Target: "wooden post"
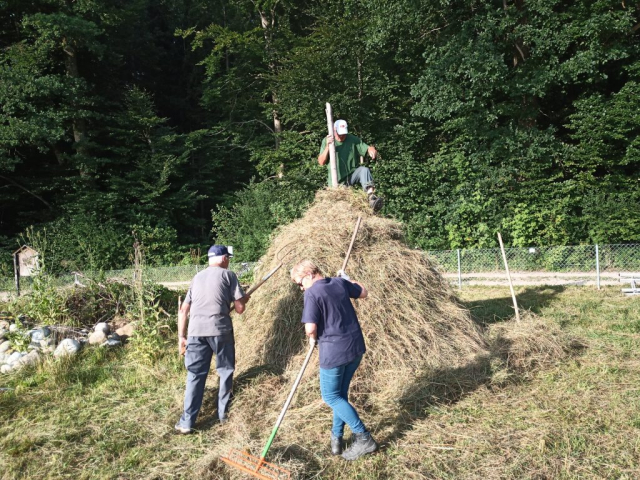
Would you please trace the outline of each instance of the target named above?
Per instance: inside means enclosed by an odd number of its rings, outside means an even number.
[[[19,257],[19,253],[15,253],[13,256],[14,266],[14,273],[15,283],[17,294],[17,296],[20,296],[20,276]]]
[[[599,248],[598,243],[597,245],[596,243],[595,248],[596,263],[597,281],[597,289],[600,291],[601,287],[600,280],[601,282],[600,273],[599,250]]]
[[[337,188],[338,184],[337,163],[336,164],[335,140],[334,135],[333,120],[331,105],[327,101],[326,106],[326,110],[328,133],[330,137],[334,139],[334,142],[329,143],[330,168],[332,184],[332,188]]]
[[[460,290],[462,285],[461,270],[461,260],[460,249],[457,249],[457,255],[458,275],[458,287]]]
[[[519,311],[515,294],[512,282],[510,275],[508,264],[504,247],[500,232],[497,233],[500,246],[505,267],[509,283],[511,293],[513,301],[516,318],[517,322],[520,322],[520,318]]]

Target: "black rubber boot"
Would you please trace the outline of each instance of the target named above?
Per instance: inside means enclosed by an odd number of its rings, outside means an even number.
[[[331,435],[331,451],[332,455],[339,455],[342,453],[343,449],[343,438],[341,437],[337,437],[332,434]]]
[[[382,209],[382,208],[384,204],[384,200],[380,197],[379,197],[374,194],[370,194],[368,200],[369,200],[369,204],[373,211],[377,212]]]
[[[366,454],[372,453],[376,451],[378,447],[377,444],[369,432],[363,432],[365,433],[354,434],[354,440],[350,447],[341,455],[345,460],[352,461],[357,459]]]

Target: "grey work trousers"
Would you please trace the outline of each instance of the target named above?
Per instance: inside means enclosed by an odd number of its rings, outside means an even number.
[[[373,186],[374,182],[371,173],[370,169],[367,167],[361,166],[357,168],[352,174],[347,177],[345,182],[348,186],[352,186],[357,183],[360,183],[364,191],[366,191],[368,187]]]
[[[216,370],[219,376],[218,409],[218,415],[221,420],[226,416],[233,385],[233,374],[235,367],[235,345],[233,332],[220,336],[198,337],[188,337],[187,349],[185,356],[185,365],[188,372],[187,377],[183,413],[179,421],[179,425],[186,428],[193,428],[202,404],[206,380],[210,369],[212,357],[216,354]]]

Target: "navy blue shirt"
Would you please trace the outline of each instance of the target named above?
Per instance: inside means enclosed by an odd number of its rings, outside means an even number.
[[[311,287],[304,292],[304,307],[302,317],[302,323],[312,323],[317,325],[317,334],[319,349],[320,368],[331,369],[349,363],[365,353],[365,344],[361,329],[354,309],[350,299],[359,297],[362,292],[362,287],[341,278],[325,278],[315,282]]]

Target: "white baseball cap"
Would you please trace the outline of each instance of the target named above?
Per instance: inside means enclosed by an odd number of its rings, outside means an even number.
[[[336,134],[340,135],[344,135],[348,134],[348,129],[347,122],[343,120],[339,119],[334,122],[334,127]]]

